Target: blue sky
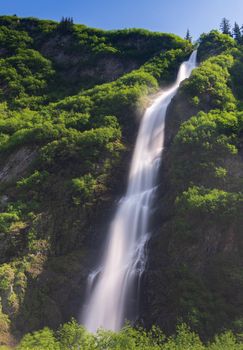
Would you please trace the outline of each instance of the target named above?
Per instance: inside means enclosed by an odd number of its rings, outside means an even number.
[[[237,21],[241,26],[243,23],[243,0],[0,0],[0,11],[1,15],[7,15],[16,14],[19,16],[32,16],[42,18],[58,20],[63,16],[69,16],[73,17],[76,23],[82,23],[94,27],[106,29],[111,29],[136,27],[165,32],[172,32],[184,36],[188,27],[196,40],[200,33],[208,31],[213,28],[218,28],[220,22],[223,17],[229,18],[232,22]]]

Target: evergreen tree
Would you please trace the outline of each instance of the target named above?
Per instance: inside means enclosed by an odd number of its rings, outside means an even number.
[[[185,39],[188,40],[190,42],[192,42],[192,37],[191,37],[189,29],[188,28],[186,34]]]
[[[232,35],[231,30],[231,26],[229,20],[225,18],[223,18],[221,24],[220,23],[220,28],[223,34],[225,34]]]
[[[243,43],[243,24],[240,28],[241,35],[242,41]]]
[[[69,33],[67,32],[71,32],[73,29],[73,18],[71,17],[62,17],[61,21],[60,22],[58,27],[59,31]]]
[[[241,43],[242,41],[242,36],[241,31],[239,25],[235,22],[233,30],[233,34],[234,38],[237,42],[237,43]]]

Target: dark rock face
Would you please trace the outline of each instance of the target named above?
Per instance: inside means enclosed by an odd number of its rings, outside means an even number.
[[[40,52],[57,66],[60,71],[60,75],[65,82],[65,83],[81,85],[83,84],[89,87],[95,82],[101,84],[107,82],[113,81],[124,74],[138,68],[140,64],[138,61],[108,54],[103,54],[95,58],[95,62],[90,61],[90,52],[80,51],[72,49],[72,45],[73,37],[69,35],[58,35],[58,34],[44,43],[40,49]]]
[[[33,161],[36,159],[37,155],[37,151],[33,149],[31,149],[27,147],[22,147],[13,153],[6,159],[4,163],[0,169],[0,182],[3,183],[7,183],[15,180],[15,181],[25,176],[29,169]]]
[[[184,93],[182,89],[180,89],[177,94],[168,108],[166,119],[165,140],[165,145],[166,149],[170,146],[179,129],[179,128],[182,123],[198,113],[198,107],[194,106],[189,100],[185,92]]]
[[[173,140],[177,133],[182,122],[187,120],[198,112],[197,108],[191,105],[183,91],[179,90],[177,94],[172,101],[168,109],[166,118],[165,135],[165,146],[158,181],[159,187],[155,203],[155,213],[152,219],[153,234],[148,249],[148,266],[144,280],[144,298],[141,305],[142,311],[142,318],[147,325],[158,324],[163,328],[170,331],[177,315],[177,311],[173,310],[173,306],[170,302],[169,298],[170,288],[167,273],[171,266],[171,262],[169,252],[171,241],[172,222],[174,213],[174,209],[175,193],[170,180],[171,174],[171,149]],[[176,259],[180,260],[179,255]]]
[[[86,210],[74,209],[64,202],[50,202],[48,206],[40,219],[36,224],[36,229],[40,237],[51,236],[51,242],[50,252],[47,257],[40,255],[40,260],[36,257],[36,262],[32,263],[29,275],[28,287],[20,308],[14,320],[14,332],[17,336],[47,326],[54,328],[58,328],[60,324],[69,321],[71,317],[79,318],[81,310],[85,297],[87,277],[90,271],[95,267],[99,260],[107,232],[107,224],[112,216],[115,199],[115,194],[110,194],[105,200],[91,208]]]

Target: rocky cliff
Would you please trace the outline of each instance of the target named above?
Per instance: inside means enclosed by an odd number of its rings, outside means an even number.
[[[87,274],[98,259],[117,200],[124,191],[129,163],[139,121],[148,100],[147,96],[158,91],[160,84],[166,84],[174,79],[180,62],[191,53],[192,45],[176,36],[139,30],[132,30],[105,32],[74,24],[66,19],[59,23],[31,18],[24,19],[13,17],[0,17],[0,46],[1,50],[0,87],[0,192],[0,293],[1,297],[0,320],[0,340],[2,344],[13,342],[25,333],[47,326],[55,328],[72,317],[78,318],[85,292]]]
[[[148,96],[174,80],[180,63],[192,52],[192,44],[173,35],[149,32],[144,30],[102,31],[75,24],[67,18],[58,23],[31,18],[23,19],[14,17],[0,17],[0,256],[0,340],[2,344],[13,342],[27,332],[47,326],[55,328],[72,317],[78,317],[84,296],[87,275],[98,259],[104,243],[108,225],[120,196],[124,192],[131,154],[141,115],[149,101]],[[242,196],[243,126],[242,97],[243,49],[231,37],[213,31],[201,36],[198,53],[200,64],[189,79],[182,84],[167,113],[165,150],[158,180],[159,188],[151,221],[152,236],[148,249],[148,264],[143,283],[140,321],[146,326],[157,324],[170,333],[178,322],[185,321],[206,339],[216,332],[228,328],[242,333]]]
[[[154,230],[149,249],[149,266],[145,277],[144,316],[145,323],[156,323],[171,333],[178,322],[185,322],[200,333],[206,339],[216,333],[229,328],[241,333],[242,321],[241,297],[242,285],[242,227],[243,222],[242,171],[243,152],[242,147],[242,113],[239,98],[239,86],[234,78],[239,66],[239,60],[241,56],[241,48],[231,49],[234,45],[233,40],[220,35],[214,31],[209,34],[202,36],[199,51],[200,66],[192,74],[191,78],[182,85],[179,92],[173,101],[167,113],[166,148],[159,181],[160,189],[156,203],[156,212],[154,220]]]

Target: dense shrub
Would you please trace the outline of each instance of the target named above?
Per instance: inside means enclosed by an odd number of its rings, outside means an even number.
[[[200,110],[205,108],[208,110],[216,108],[230,110],[234,109],[236,100],[230,88],[230,75],[229,70],[232,66],[234,61],[232,55],[221,55],[219,56],[213,57],[202,63],[202,64],[198,69],[193,71],[191,78],[183,84],[183,88],[186,93],[190,95],[192,100],[197,98],[197,105]]]
[[[26,48],[31,46],[33,42],[33,39],[29,36],[27,32],[23,31],[14,30],[2,25],[0,25],[0,43],[2,52],[1,55],[5,56],[16,53],[17,49],[26,49]]]
[[[208,113],[200,112],[196,117],[192,117],[181,125],[180,129],[175,139],[175,145],[179,148],[185,146],[192,147],[197,153],[199,149],[202,151],[210,152],[210,150],[215,150],[217,156],[218,152],[228,151],[233,154],[237,153],[236,145],[237,143],[237,137],[242,130],[242,119],[243,115],[242,112],[222,112],[215,110]]]
[[[237,159],[239,145],[239,136],[242,131],[242,112],[229,112],[213,110],[209,113],[199,112],[197,116],[192,117],[187,121],[182,124],[175,138],[172,149],[173,163],[173,178],[174,182],[178,188],[186,188],[191,183],[207,186],[223,186],[232,183],[232,169],[226,159]],[[235,177],[233,183],[236,187],[237,181]],[[187,172],[190,167],[190,173]]]
[[[220,32],[216,30],[213,30],[207,34],[203,33],[200,37],[199,42],[198,56],[200,60],[204,60],[212,56],[221,54],[223,52],[231,49],[235,47],[236,47],[236,43],[234,39],[229,35],[220,33]]]
[[[48,82],[53,75],[52,65],[50,61],[43,57],[39,52],[32,49],[18,49],[15,56],[0,60],[1,67],[0,72],[1,83],[0,86],[0,95],[1,101],[8,100],[13,103],[15,98],[21,98],[27,95],[40,95],[47,87]]]
[[[19,350],[66,350],[70,349],[97,350],[103,350],[107,349],[112,350],[202,350],[206,349],[215,350],[241,350],[243,347],[242,343],[238,342],[236,338],[231,332],[227,332],[215,338],[216,339],[206,346],[201,342],[200,338],[185,325],[181,325],[177,327],[177,332],[174,336],[166,337],[159,328],[153,327],[151,331],[147,331],[141,328],[135,329],[129,326],[124,327],[119,333],[114,333],[109,331],[99,330],[96,335],[88,333],[83,327],[78,325],[74,320],[64,325],[55,333],[46,328],[41,331],[26,335],[22,340],[20,344],[17,348]]]
[[[196,213],[198,212],[202,214],[216,215],[218,219],[221,217],[230,216],[237,217],[240,213],[243,207],[243,194],[239,193],[229,193],[221,190],[215,189],[207,189],[194,186],[190,188],[181,195],[177,200],[177,204],[181,213],[195,212]]]

